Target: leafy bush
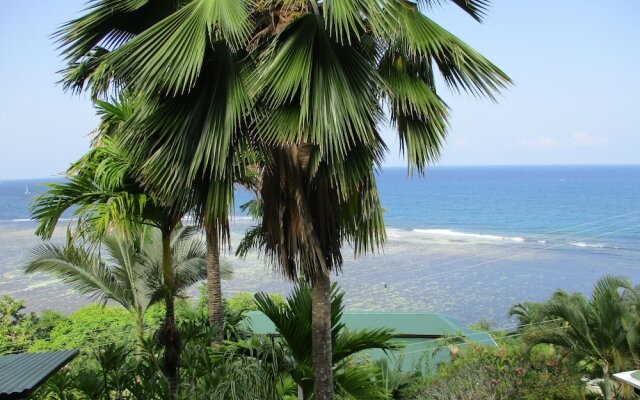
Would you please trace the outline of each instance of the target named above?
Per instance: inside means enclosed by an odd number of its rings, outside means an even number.
[[[254,295],[249,292],[237,292],[231,296],[223,299],[223,306],[227,312],[234,314],[243,313],[249,311],[254,311],[258,310],[257,304],[255,304]],[[198,292],[199,294],[195,303],[193,306],[198,309],[206,310],[208,309],[207,300],[208,302],[207,287],[205,282],[197,285]],[[285,297],[278,293],[271,293],[267,295],[275,302],[280,305],[284,305],[286,302]]]
[[[405,394],[406,399],[448,400],[469,399],[524,400],[584,400],[584,388],[575,369],[557,354],[550,353],[533,355],[527,359],[521,346],[512,344],[499,349],[471,346],[465,349],[449,364],[443,365],[436,376],[416,382]]]
[[[92,304],[81,307],[67,318],[59,318],[51,330],[48,337],[40,337],[29,347],[29,351],[43,351],[65,349],[78,347],[87,348],[94,348],[99,345],[125,341],[133,340],[135,335],[135,322],[129,312],[120,307],[108,306],[104,307],[96,304]]]
[[[58,325],[63,323],[68,320],[67,316],[59,312],[52,310],[43,310],[38,316],[36,321],[33,327],[34,329],[33,336],[37,339],[47,339],[50,335],[54,328]]]
[[[38,318],[32,313],[27,314],[23,312],[25,308],[23,300],[17,300],[10,296],[3,294],[0,298],[0,354],[8,353],[25,350],[33,340],[34,328]]]
[[[152,334],[144,340],[142,349],[136,350],[133,339],[115,344],[110,344],[83,351],[81,356],[51,378],[32,398],[40,400],[85,400],[101,398],[131,400],[166,399],[168,395],[167,380],[162,371],[162,348]],[[198,314],[198,308],[192,308],[191,312],[205,317],[185,320],[178,325],[185,340],[185,347],[181,355],[181,376],[177,399],[276,399],[277,393],[275,389],[278,379],[270,364],[251,357],[237,358],[230,359],[224,352],[210,347],[213,329],[202,329],[201,322],[206,320],[206,314]]]

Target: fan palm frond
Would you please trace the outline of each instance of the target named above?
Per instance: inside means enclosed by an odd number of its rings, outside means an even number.
[[[307,15],[292,22],[276,36],[260,62],[254,79],[253,90],[258,93],[270,111],[264,120],[259,121],[259,131],[262,138],[268,143],[280,145],[284,143],[299,142],[312,143],[320,147],[320,151],[327,154],[331,161],[344,159],[348,151],[359,141],[367,143],[374,141],[376,122],[383,119],[378,103],[376,87],[381,85],[377,72],[357,50],[349,46],[341,46],[331,39],[320,18],[314,15]]]
[[[239,47],[247,40],[250,32],[248,0],[195,0],[185,4],[182,8],[147,29],[120,47],[110,53],[106,65],[125,81],[134,84],[138,90],[153,92],[157,90],[174,95],[183,94],[191,90],[200,75],[206,54],[215,57],[208,49],[210,43],[222,39],[234,47]]]

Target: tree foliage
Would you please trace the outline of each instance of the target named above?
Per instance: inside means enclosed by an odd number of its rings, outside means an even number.
[[[356,357],[364,351],[374,349],[391,350],[397,348],[390,340],[395,337],[395,333],[388,329],[377,329],[349,330],[341,320],[344,308],[343,301],[344,293],[334,284],[331,295],[331,310],[333,354],[332,356],[335,391],[337,396],[352,399],[383,399],[388,397],[384,387],[377,379],[381,371],[373,365]],[[302,389],[305,399],[311,398],[313,391],[312,356],[311,348],[312,326],[312,312],[311,289],[307,283],[301,283],[293,291],[284,304],[280,304],[264,293],[258,293],[255,297],[258,310],[264,313],[273,323],[287,350],[287,368],[293,379]]]
[[[228,236],[228,212],[233,200],[233,182],[242,181],[251,161],[258,167],[256,191],[262,199],[261,248],[285,276],[295,281],[302,276],[314,284],[314,344],[318,385],[324,387],[329,398],[332,384],[319,382],[320,375],[330,378],[329,275],[343,266],[342,247],[345,242],[352,244],[356,254],[377,250],[385,240],[384,224],[375,181],[375,169],[380,165],[386,148],[379,131],[384,121],[395,130],[411,170],[421,171],[438,158],[448,122],[448,109],[437,93],[434,76],[439,72],[451,89],[491,99],[511,82],[504,72],[424,14],[438,1],[373,0],[202,0],[165,2],[162,6],[151,0],[95,0],[82,16],[61,27],[58,38],[69,65],[63,83],[78,91],[88,87],[95,97],[105,96],[109,89],[135,94],[144,101],[125,126],[125,144],[143,164],[136,169],[145,186],[175,217],[188,208],[206,227],[214,260],[220,232],[224,241]],[[452,1],[478,21],[489,7],[486,0]],[[147,208],[128,198],[121,204],[140,207],[135,216]],[[209,285],[218,297],[218,281]],[[116,208],[107,211],[117,218]]]
[[[73,242],[70,236],[66,245],[44,243],[32,250],[30,259],[25,267],[25,273],[44,273],[54,276],[80,293],[89,295],[104,304],[111,301],[119,304],[132,314],[137,323],[137,335],[142,338],[144,327],[144,317],[147,310],[151,305],[164,299],[169,289],[171,297],[183,295],[186,289],[206,277],[205,254],[204,245],[193,227],[182,227],[174,232],[171,243],[173,266],[172,270],[174,285],[171,289],[164,284],[162,270],[162,244],[161,235],[157,228],[140,227],[130,239],[117,234],[106,234],[98,248],[89,247],[80,241]]]
[[[543,320],[534,325],[522,327],[526,340],[532,348],[540,344],[551,344],[560,349],[577,363],[583,363],[587,366],[593,366],[603,379],[603,390],[605,399],[613,399],[613,388],[610,380],[613,373],[635,364],[633,356],[637,333],[633,327],[635,317],[633,305],[629,300],[635,298],[633,287],[627,278],[615,276],[605,276],[597,281],[590,299],[577,294],[569,296],[564,293],[557,293],[547,302],[535,307]]]

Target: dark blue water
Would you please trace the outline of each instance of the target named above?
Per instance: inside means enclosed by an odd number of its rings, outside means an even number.
[[[405,168],[387,168],[377,177],[387,227],[407,229],[446,229],[468,233],[481,233],[530,239],[544,238],[551,232],[556,236],[579,238],[603,234],[597,241],[619,246],[639,247],[640,229],[621,230],[640,223],[640,166],[576,166],[546,167],[438,167],[430,169],[423,177],[408,177]],[[61,179],[38,180],[0,181],[0,229],[9,225],[16,226],[30,218],[30,204],[32,197],[45,191],[45,182],[59,182]],[[236,198],[236,209],[250,198],[246,193],[239,193]]]
[[[595,281],[604,274],[625,275],[640,284],[640,166],[580,166],[576,167],[440,167],[430,169],[423,178],[408,178],[405,169],[385,169],[378,177],[379,192],[385,211],[388,239],[382,253],[354,259],[347,247],[344,271],[336,278],[347,292],[348,308],[362,310],[418,310],[446,312],[467,323],[475,322],[482,315],[501,325],[507,325],[506,311],[511,304],[527,300],[543,300],[557,288],[589,293]],[[28,251],[39,242],[33,235],[36,224],[29,220],[30,197],[42,192],[42,180],[0,182],[0,292],[27,299],[27,305],[35,309],[51,307],[69,311],[88,301],[45,277],[27,277],[20,271]],[[226,293],[261,290],[285,292],[291,288],[274,269],[256,256],[241,261],[228,253],[227,258],[234,268],[234,278],[223,284]],[[232,244],[236,244],[253,221],[238,214],[232,226]],[[240,192],[236,199],[236,208],[249,198]]]
[[[20,222],[24,222],[30,218],[30,206],[32,198],[36,195],[42,193],[46,188],[42,185],[46,180],[35,179],[33,180],[20,180],[0,181],[0,224],[15,224]],[[60,179],[52,179],[48,181],[60,181]]]
[[[527,240],[564,239],[583,243],[586,239],[612,247],[624,247],[640,250],[640,228],[632,226],[640,224],[640,166],[568,166],[562,167],[465,167],[433,168],[422,178],[408,178],[404,169],[387,169],[379,176],[378,183],[383,205],[387,211],[385,215],[387,226],[408,229],[447,229],[469,233],[478,233],[512,237],[521,237]]]

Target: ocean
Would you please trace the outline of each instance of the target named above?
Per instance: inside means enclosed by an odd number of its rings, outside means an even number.
[[[346,292],[345,302],[350,310],[393,311],[429,311],[446,313],[466,324],[471,324],[484,317],[499,327],[511,326],[506,311],[516,302],[545,300],[557,288],[589,294],[596,280],[604,274],[624,275],[640,285],[640,166],[523,166],[519,167],[436,167],[429,169],[424,177],[408,177],[405,168],[385,168],[379,174],[378,183],[385,214],[388,239],[381,252],[354,259],[350,247],[344,247],[345,261],[343,270],[335,279]],[[69,312],[90,301],[46,276],[24,276],[22,266],[29,252],[40,241],[33,234],[36,224],[28,218],[31,197],[42,192],[44,180],[0,181],[0,293],[24,299],[29,310],[52,308]],[[253,221],[238,211],[232,221],[232,247],[225,257],[234,270],[233,279],[222,282],[225,296],[240,291],[266,291],[287,293],[291,288],[272,267],[256,255],[240,260],[233,256],[233,248]],[[238,193],[237,206],[247,199],[247,194]],[[64,233],[64,223],[53,239],[60,240]]]

